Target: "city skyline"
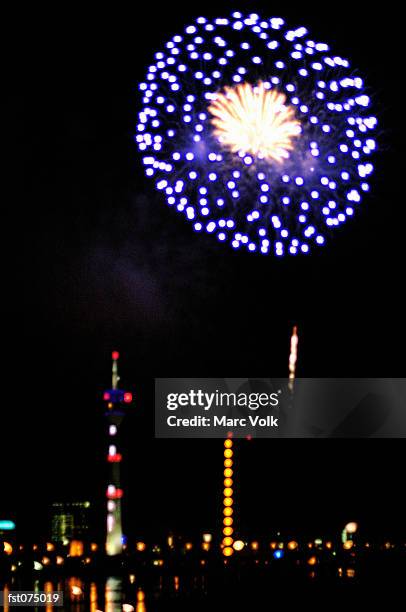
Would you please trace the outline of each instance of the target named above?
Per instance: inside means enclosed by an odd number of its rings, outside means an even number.
[[[297,461],[295,468],[286,460],[286,467],[280,464],[280,457],[286,455],[285,445],[293,440],[235,440],[237,467],[234,482],[239,531],[243,537],[267,537],[278,532],[289,533],[296,537],[311,536],[321,532],[332,535],[347,521],[356,519],[370,536],[377,539],[394,538],[400,541],[405,537],[401,500],[402,492],[396,471],[384,475],[379,472],[379,458],[372,456],[368,467],[353,464],[347,451],[344,465],[333,449],[327,447],[328,440],[318,440],[324,456],[332,460],[327,490],[325,486],[325,465],[319,461],[320,449],[311,448],[308,440],[296,440],[308,462]],[[153,386],[151,380],[140,386],[145,395],[137,393],[137,386],[127,385],[125,356],[121,361],[125,386],[131,389],[134,402],[127,405],[128,428],[123,431],[122,442],[125,461],[123,465],[123,485],[126,493],[123,507],[124,535],[134,541],[138,538],[164,538],[170,531],[193,537],[204,531],[221,532],[220,508],[222,499],[222,440],[176,440],[180,447],[173,447],[174,440],[153,440]],[[49,539],[49,507],[57,500],[67,503],[82,499],[90,499],[93,507],[92,537],[102,544],[105,534],[105,492],[109,479],[105,464],[106,438],[104,419],[105,390],[94,403],[97,411],[87,424],[88,436],[92,432],[92,443],[82,437],[82,445],[75,442],[60,463],[60,480],[43,497],[36,510],[27,504],[22,512],[20,507],[3,505],[3,514],[17,521],[17,531],[24,542]],[[159,457],[159,488],[149,471],[136,470],[145,463],[145,457],[151,457],[151,467]],[[309,495],[309,505],[297,513],[297,500]],[[345,442],[355,450],[367,440],[353,439]],[[163,516],[160,501],[163,497],[169,499]],[[399,502],[388,504],[384,489],[390,490],[391,499]],[[268,466],[268,477],[264,482],[262,465]],[[392,439],[391,443],[401,451],[400,440]],[[372,504],[380,517],[369,516]],[[163,461],[167,452],[175,464]],[[382,490],[377,485],[380,477],[385,479]],[[67,493],[65,484],[73,481]],[[72,473],[82,475],[72,479]],[[133,436],[136,430],[141,437]],[[194,461],[184,460],[192,456]],[[139,503],[140,493],[143,503]]]

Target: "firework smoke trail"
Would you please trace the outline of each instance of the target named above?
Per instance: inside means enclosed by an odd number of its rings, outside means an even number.
[[[313,245],[322,245],[333,230],[355,214],[363,196],[370,189],[368,179],[374,170],[370,159],[377,147],[373,135],[378,120],[370,111],[370,99],[361,77],[352,69],[348,60],[330,51],[328,44],[315,41],[304,26],[290,30],[281,18],[264,19],[255,14],[245,16],[235,11],[230,18],[208,19],[201,17],[167,42],[163,51],[157,52],[140,86],[143,107],[139,114],[136,138],[146,173],[164,195],[168,205],[186,216],[196,232],[205,231],[235,248],[275,255],[309,253]]]

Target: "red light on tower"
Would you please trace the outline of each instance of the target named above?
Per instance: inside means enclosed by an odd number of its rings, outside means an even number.
[[[112,358],[114,361],[118,360],[119,356],[119,352],[117,351],[113,351],[112,354]]]
[[[131,403],[132,401],[132,394],[131,392],[128,392],[124,393],[124,402],[127,403]]]
[[[120,463],[122,459],[122,455],[119,453],[117,453],[113,455],[108,455],[107,458],[108,462],[113,463]]]
[[[109,486],[106,493],[106,497],[111,500],[117,499],[121,499],[123,496],[123,491],[121,488],[117,488],[113,485],[109,485]]]

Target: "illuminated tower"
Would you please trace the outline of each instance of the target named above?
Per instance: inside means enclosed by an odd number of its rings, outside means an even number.
[[[224,442],[224,476],[223,507],[223,529],[222,550],[224,556],[229,557],[234,553],[233,545],[234,541],[233,535],[234,531],[233,524],[233,491],[232,487],[233,483],[233,442],[230,436]]]
[[[131,403],[132,399],[132,394],[118,389],[118,384],[119,380],[117,363],[119,356],[119,352],[115,351],[112,354],[112,388],[104,392],[103,398],[106,404],[107,409],[105,414],[107,423],[108,445],[108,452],[107,456],[108,466],[108,484],[106,493],[107,501],[107,519],[106,542],[106,553],[110,556],[121,555],[123,546],[122,535],[121,500],[123,496],[123,491],[120,480],[120,467],[122,456],[120,449],[120,445],[119,430],[125,413],[124,410],[125,404]]]

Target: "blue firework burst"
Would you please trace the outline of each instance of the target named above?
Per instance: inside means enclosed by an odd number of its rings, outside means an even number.
[[[147,176],[152,178],[157,189],[165,195],[167,204],[186,216],[196,232],[206,231],[234,248],[276,255],[309,253],[313,244],[322,245],[333,230],[355,214],[364,193],[369,191],[369,179],[373,171],[371,156],[376,148],[375,133],[377,120],[370,110],[371,102],[362,78],[352,69],[348,60],[332,53],[326,43],[315,42],[305,27],[290,29],[281,18],[263,19],[255,14],[245,16],[236,11],[230,18],[208,19],[201,17],[167,42],[163,51],[157,52],[140,86],[143,108],[139,113],[136,138]],[[274,92],[281,97],[283,110],[290,109],[300,130],[278,160],[266,155],[259,144],[253,153],[238,137],[233,148],[216,128],[212,107],[223,95],[226,102],[233,91],[242,97],[244,83],[252,89],[250,101],[244,100],[237,120],[244,126],[246,109],[261,92]],[[256,127],[259,140],[266,130]],[[229,117],[231,123],[235,118],[234,109]]]

